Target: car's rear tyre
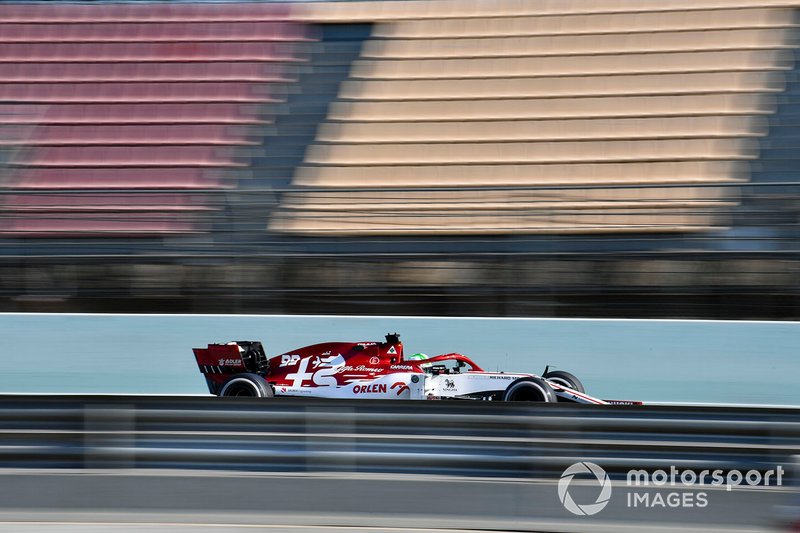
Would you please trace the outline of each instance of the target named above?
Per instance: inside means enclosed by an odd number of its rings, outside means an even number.
[[[559,385],[564,386],[582,393],[585,393],[585,389],[581,381],[577,377],[570,373],[565,371],[549,371],[542,377]]]
[[[556,395],[553,389],[544,379],[531,377],[529,378],[521,378],[511,383],[507,388],[503,396],[503,401],[514,402],[538,402],[553,403],[557,401]]]
[[[271,386],[259,375],[250,373],[235,374],[231,379],[224,384],[220,390],[218,395],[228,397],[258,397],[269,398],[274,396]]]

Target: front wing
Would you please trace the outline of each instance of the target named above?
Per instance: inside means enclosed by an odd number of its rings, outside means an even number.
[[[490,400],[497,401],[502,400],[506,388],[517,379],[529,377],[540,377],[533,374],[516,374],[496,372],[469,372],[461,374],[443,374],[427,376],[426,385],[426,395],[430,397]],[[561,400],[584,404],[605,405],[612,403],[589,395],[553,382],[547,381]]]

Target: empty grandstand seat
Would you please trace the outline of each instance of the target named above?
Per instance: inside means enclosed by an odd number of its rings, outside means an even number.
[[[291,44],[285,43],[255,42],[157,42],[153,43],[139,42],[133,35],[130,42],[89,43],[73,43],[67,42],[55,43],[5,43],[0,49],[0,61],[37,62],[124,62],[175,61],[254,61],[276,62],[293,60]]]
[[[218,189],[226,186],[226,182],[215,168],[191,167],[141,167],[137,168],[57,167],[52,168],[41,167],[19,170],[19,183],[17,190],[37,190],[44,189],[54,191],[65,189],[101,189],[110,191],[117,189]]]
[[[193,82],[184,81],[163,83],[155,82],[116,82],[92,84],[76,83],[0,83],[0,99],[10,101],[43,103],[80,102],[201,102],[258,102],[262,103],[270,101],[265,90],[255,86],[250,82],[209,82],[199,81]]]
[[[788,29],[793,27],[793,8],[780,9],[730,5],[727,9],[702,9],[695,5],[693,9],[651,10],[646,5],[627,11],[623,8],[603,12],[603,6],[590,11],[589,6],[584,6],[583,13],[578,3],[573,3],[571,13],[566,9],[561,13],[547,13],[545,9],[509,16],[476,16],[463,12],[459,16],[449,17],[434,16],[426,17],[412,17],[402,20],[387,20],[376,26],[375,37],[388,39],[421,38],[426,40],[442,38],[512,36],[577,36],[588,35],[595,39],[601,34],[621,34],[632,39],[652,32],[679,31],[729,31],[738,29],[775,28]],[[326,15],[316,13],[313,8],[308,16],[315,19]]]
[[[767,128],[766,119],[741,115],[730,116],[660,117],[625,117],[604,119],[590,118],[543,119],[537,120],[488,120],[482,121],[450,120],[379,123],[366,121],[329,123],[321,127],[317,137],[320,141],[332,143],[405,142],[436,141],[475,141],[484,140],[488,134],[499,140],[524,141],[569,139],[569,140],[651,138],[656,139],[672,136],[688,138],[728,137],[751,137],[757,133],[764,133]]]
[[[305,25],[291,20],[288,7],[269,3],[238,3],[202,4],[180,3],[14,4],[0,3],[0,122],[17,133],[0,139],[0,145],[12,154],[9,174],[4,180],[1,234],[21,237],[129,235],[140,236],[203,231],[209,227],[206,215],[216,208],[215,192],[235,187],[236,170],[247,166],[251,151],[261,143],[257,129],[269,121],[262,105],[280,100],[269,85],[293,81],[291,65],[304,60],[297,45],[307,40]]]
[[[482,100],[479,105],[473,105],[474,101],[454,98],[448,100],[368,101],[340,101],[333,104],[329,113],[330,125],[353,122],[368,122],[381,124],[395,121],[426,122],[445,120],[459,120],[490,121],[504,119],[542,119],[651,117],[655,119],[677,116],[683,117],[744,115],[748,116],[770,114],[775,103],[763,93],[750,91],[738,93],[647,95],[575,96],[568,98],[523,98]]]
[[[256,142],[248,137],[246,126],[240,127],[224,124],[81,124],[50,124],[37,127],[34,139],[29,138],[16,141],[28,145],[155,145],[171,144],[192,145],[247,145]],[[0,145],[7,144],[6,140],[0,138]]]
[[[306,3],[299,7],[307,21],[345,22],[356,19],[377,21],[375,29],[316,137],[269,227],[276,231],[309,235],[680,232],[707,231],[726,226],[740,184],[748,180],[750,162],[758,157],[758,139],[766,134],[776,95],[785,89],[785,72],[793,66],[795,16],[792,9],[721,1],[712,6],[682,4],[667,11],[652,2],[567,1],[550,3],[425,1],[413,2]]]
[[[199,42],[252,41],[291,42],[302,41],[306,38],[303,26],[298,24],[287,25],[285,21],[274,21],[268,20],[254,21],[222,20],[206,21],[187,24],[181,22],[111,22],[93,21],[88,25],[83,21],[64,20],[54,23],[16,23],[5,28],[1,37],[3,42],[128,42],[133,35],[138,39],[150,41],[190,41]]]
[[[220,149],[214,146],[201,146],[160,144],[156,146],[140,146],[136,145],[126,146],[113,145],[93,146],[89,145],[65,146],[40,146],[31,150],[28,155],[20,155],[18,159],[20,164],[36,167],[109,167],[162,166],[223,167],[244,165],[235,161],[230,150]]]
[[[130,62],[62,63],[56,68],[46,63],[0,62],[0,78],[5,82],[116,82],[132,82],[136,81],[155,82],[198,81],[265,82],[282,82],[289,81],[283,75],[283,63],[265,64],[257,61],[217,62],[208,61],[185,63],[165,62],[142,63]]]
[[[50,104],[20,104],[3,106],[3,120],[8,124],[137,124],[260,124],[264,122],[264,118],[258,114],[257,104],[247,104],[227,102],[187,102],[155,103],[125,102],[79,103],[59,102]]]

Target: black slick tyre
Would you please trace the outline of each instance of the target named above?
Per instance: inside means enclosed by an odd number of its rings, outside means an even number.
[[[558,400],[553,389],[545,380],[540,378],[529,377],[517,379],[508,386],[503,395],[503,401],[512,402],[536,402],[553,403]]]
[[[543,377],[548,380],[560,385],[564,386],[582,393],[585,393],[585,389],[581,381],[574,375],[565,371],[551,371],[546,373]]]
[[[222,387],[219,392],[218,396],[225,397],[255,397],[270,398],[274,396],[271,386],[259,375],[250,373],[242,373],[232,376]]]

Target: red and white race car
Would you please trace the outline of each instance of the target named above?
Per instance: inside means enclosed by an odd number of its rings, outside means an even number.
[[[408,399],[465,399],[542,402],[569,402],[591,404],[618,404],[635,405],[641,402],[603,400],[587,395],[581,382],[572,374],[562,371],[545,371],[542,375],[485,371],[469,358],[456,352],[430,357],[418,353],[405,359],[399,334],[386,334],[386,342],[330,342],[306,346],[268,359],[260,342],[244,341],[216,344],[193,350],[201,373],[205,376],[209,390],[213,395],[263,397],[290,396],[329,398]]]

